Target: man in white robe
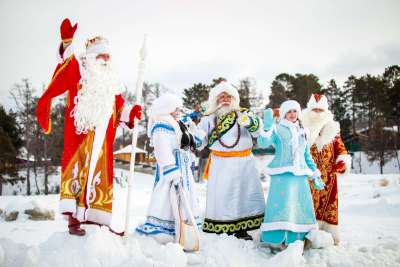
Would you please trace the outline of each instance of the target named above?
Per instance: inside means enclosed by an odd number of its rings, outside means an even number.
[[[255,160],[251,151],[253,144],[252,137],[257,137],[262,127],[260,118],[247,110],[239,107],[239,95],[237,90],[231,85],[224,81],[211,89],[208,102],[208,109],[198,125],[198,129],[204,137],[202,141],[211,151],[205,171],[204,179],[208,179],[206,211],[203,227],[204,232],[220,234],[222,233],[233,234],[238,238],[250,240],[253,238],[246,231],[258,229],[263,221],[265,202],[259,174],[256,168]]]

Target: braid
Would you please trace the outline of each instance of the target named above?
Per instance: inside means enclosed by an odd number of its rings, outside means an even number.
[[[308,138],[307,139],[308,135],[307,137],[307,132],[304,127],[300,119],[298,119],[298,121],[300,129],[303,129],[304,131],[304,135],[306,142]]]

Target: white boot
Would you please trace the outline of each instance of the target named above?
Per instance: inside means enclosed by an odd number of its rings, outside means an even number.
[[[339,229],[338,225],[335,225],[324,222],[323,229],[321,229],[327,232],[331,233],[332,236],[334,241],[334,245],[339,245],[340,241],[340,236]]]

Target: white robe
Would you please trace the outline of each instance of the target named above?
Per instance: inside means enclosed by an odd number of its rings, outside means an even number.
[[[176,132],[181,130],[174,127],[166,120],[153,121],[149,136],[154,147],[154,152],[157,162],[157,166],[154,186],[152,195],[148,210],[147,219],[145,223],[136,229],[138,232],[154,236],[164,236],[161,241],[172,241],[175,234],[175,224],[174,217],[170,200],[170,191],[172,180],[182,177],[183,187],[187,194],[189,203],[194,217],[197,221],[199,219],[198,202],[195,190],[195,184],[191,168],[192,163],[194,159],[191,151],[180,149],[180,143],[179,141],[181,134]],[[169,236],[171,239],[165,239],[165,236]],[[187,218],[184,213],[185,219]]]
[[[203,231],[217,233],[234,233],[241,229],[244,230],[251,230],[259,228],[262,222],[265,205],[264,195],[261,184],[259,172],[256,168],[254,156],[251,153],[249,156],[241,157],[220,157],[212,155],[208,178],[207,199],[205,221],[203,227]],[[253,144],[252,139],[252,135],[257,136],[260,129],[250,133],[246,127],[240,127],[241,136],[237,145],[232,148],[227,148],[221,145],[217,139],[209,148],[212,150],[228,152],[229,151],[244,151],[252,148]],[[207,144],[209,135],[215,126],[215,115],[211,115],[203,118],[198,126],[198,130],[206,133],[204,139],[202,140],[203,144]],[[220,138],[227,145],[232,145],[236,140],[238,135],[237,120],[234,126]],[[263,128],[260,124],[258,128]]]

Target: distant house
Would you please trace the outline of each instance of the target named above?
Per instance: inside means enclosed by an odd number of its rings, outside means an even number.
[[[130,163],[132,149],[132,145],[128,145],[128,146],[122,148],[118,150],[113,153],[114,157],[115,160],[124,163]],[[142,149],[136,147],[135,150],[136,154],[135,159],[135,163],[146,163],[146,151]]]
[[[355,134],[353,133],[347,136],[347,138],[343,140],[345,144],[347,149],[351,152],[355,152],[362,151],[362,143],[367,141],[370,133],[370,129],[367,127],[362,127],[364,128],[357,129]],[[382,130],[386,132],[389,136],[394,133],[398,133],[398,128],[397,126],[394,126],[390,127],[383,127],[383,129]],[[399,149],[400,149],[400,143],[395,146]]]

